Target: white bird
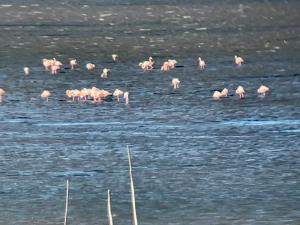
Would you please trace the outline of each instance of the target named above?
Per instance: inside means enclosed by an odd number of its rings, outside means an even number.
[[[180,80],[177,78],[173,78],[172,80],[172,84],[174,89],[178,89],[179,88]]]
[[[24,72],[25,75],[29,75],[30,70],[29,67],[25,67],[23,68]]]
[[[200,58],[202,57],[199,57],[198,60],[198,65],[200,69],[204,69],[206,65],[205,61]]]
[[[244,86],[238,86],[238,88],[236,90],[236,94],[239,95],[240,98],[244,98],[245,96],[245,91],[243,87]]]
[[[269,87],[265,86],[266,85],[262,85],[257,89],[257,93],[262,96],[266,96],[264,95],[269,91]]]
[[[77,64],[77,63],[76,59],[71,59],[70,62],[71,70],[75,70],[74,69]]]
[[[109,71],[110,73],[110,69],[104,68],[101,75],[102,78],[107,78],[108,76]]]
[[[47,102],[48,100],[48,99],[51,94],[48,90],[44,90],[41,94],[41,98],[46,99]]]
[[[124,92],[124,95],[123,96],[125,100],[125,104],[128,105],[129,101],[129,92]]]

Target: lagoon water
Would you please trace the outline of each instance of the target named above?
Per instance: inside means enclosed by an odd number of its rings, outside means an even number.
[[[235,0],[219,1],[155,1],[64,0],[57,3],[39,0],[9,0],[0,3],[0,85],[7,93],[0,105],[0,224],[13,225],[49,224],[56,225],[63,223],[65,186],[66,178],[70,179],[70,200],[69,225],[107,224],[106,207],[106,193],[109,188],[112,193],[112,205],[115,224],[131,224],[130,192],[126,146],[131,148],[137,203],[138,220],[141,225],[187,224],[194,225],[204,224],[221,225],[229,224],[264,225],[300,224],[300,56],[300,1],[239,1]],[[128,106],[113,99],[95,104],[91,102],[70,102],[65,95],[65,90],[93,86],[110,90],[120,88],[130,92],[130,102]],[[76,58],[79,64],[75,71],[70,71],[67,66],[57,75],[52,75],[42,69],[41,59],[53,57],[67,63],[70,58]],[[168,73],[162,73],[158,67],[168,58],[176,58],[179,66]],[[150,56],[154,58],[156,65],[153,71],[144,72],[136,65]],[[220,100],[212,100],[212,92],[226,87],[230,90],[230,97]],[[263,98],[256,96],[256,89],[262,84],[268,85],[271,91]],[[246,99],[240,100],[234,94],[234,90],[239,84],[246,88]],[[241,55],[247,61],[242,67],[233,66],[233,55]],[[202,72],[196,66],[196,58],[202,55],[208,67]],[[49,89],[52,94],[47,102],[41,100],[39,96],[43,89]],[[182,80],[179,90],[172,90],[171,80],[174,76]],[[100,72],[105,66],[112,70],[107,80],[100,79]],[[88,61],[95,63],[97,68],[91,72],[86,72],[85,65]],[[23,66],[30,66],[31,72],[29,76],[23,76]],[[113,63],[110,56],[114,52],[120,56],[119,62]]]

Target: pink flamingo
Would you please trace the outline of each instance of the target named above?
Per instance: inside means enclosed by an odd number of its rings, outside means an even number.
[[[122,90],[118,89],[116,89],[113,94],[114,97],[116,97],[118,102],[119,102],[119,98],[124,95],[124,92]]]
[[[176,68],[175,67],[178,62],[177,61],[177,60],[172,59],[168,59],[168,63],[170,67],[170,69]]]
[[[124,92],[124,95],[123,96],[125,100],[125,104],[128,105],[129,103],[129,92]]]
[[[177,78],[173,78],[172,80],[172,84],[174,89],[178,89],[179,88],[180,80]]]
[[[92,70],[95,68],[95,64],[89,63],[87,63],[86,66],[87,70],[91,71]]]
[[[200,58],[202,57],[199,57],[198,60],[198,67],[203,70],[204,69],[206,65],[205,61]]]
[[[222,97],[222,95],[220,91],[214,91],[213,96],[214,99],[218,99]]]
[[[76,64],[77,66],[77,62],[76,59],[71,59],[69,63],[72,71],[73,69],[74,71]]]
[[[41,94],[41,98],[46,99],[47,103],[48,101],[48,99],[51,94],[50,91],[46,90],[44,90]]]
[[[243,58],[239,57],[235,55],[234,60],[235,60],[235,64],[239,66],[243,64],[241,63],[245,63],[244,62]]]
[[[45,69],[45,71],[48,71],[50,68],[52,64],[52,60],[50,60],[45,58],[42,60],[43,64],[43,65]]]
[[[2,102],[3,97],[5,94],[6,93],[4,89],[0,88],[0,102]]]
[[[161,71],[167,72],[168,71],[172,68],[171,67],[168,61],[166,61],[166,63],[165,61],[161,67]]]
[[[245,91],[243,87],[244,86],[238,86],[235,92],[236,92],[237,96],[238,94],[240,98],[244,98],[245,96]]]
[[[213,96],[213,98],[218,99],[223,97],[227,97],[228,95],[228,90],[229,89],[225,88],[220,92],[221,91],[214,91]]]
[[[264,97],[267,92],[269,91],[269,87],[265,86],[266,85],[262,85],[257,89],[257,93],[261,96]]]
[[[227,88],[224,88],[221,92],[221,97],[227,97],[228,96],[228,92],[229,92]]]
[[[152,57],[149,57],[148,61],[140,62],[139,65],[144,71],[147,70],[152,70],[154,67],[153,68],[154,62]]]

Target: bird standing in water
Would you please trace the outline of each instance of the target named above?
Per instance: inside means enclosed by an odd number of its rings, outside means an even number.
[[[47,103],[48,101],[48,99],[51,94],[50,91],[46,90],[44,90],[41,94],[41,98],[46,99]]]
[[[0,102],[2,102],[3,97],[5,94],[6,93],[4,89],[0,88]]]
[[[173,78],[172,80],[172,84],[174,89],[178,89],[179,88],[180,80],[177,78]]]
[[[23,68],[24,72],[25,75],[29,75],[30,70],[29,67],[25,67]]]
[[[198,67],[203,70],[204,69],[206,65],[205,61],[200,58],[202,57],[199,57],[198,60]]]
[[[238,86],[236,90],[236,94],[239,95],[240,98],[244,98],[245,96],[245,91],[243,87],[244,86]]]
[[[243,58],[239,57],[235,55],[234,60],[234,61],[236,65],[240,66],[243,64],[241,63],[245,63],[244,62]]]
[[[265,86],[266,85],[262,85],[257,89],[257,93],[261,96],[264,97],[267,92],[269,91],[269,87]]]

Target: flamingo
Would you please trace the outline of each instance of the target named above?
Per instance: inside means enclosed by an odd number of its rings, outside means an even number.
[[[154,62],[152,57],[149,57],[148,61],[140,62],[139,65],[144,71],[147,70],[152,70],[153,68]]]
[[[168,62],[171,69],[175,68],[176,64],[178,63],[177,60],[172,59],[168,59]]]
[[[235,55],[234,60],[235,60],[235,64],[239,66],[243,64],[241,63],[245,63],[244,62],[243,58],[239,57]]]
[[[269,91],[269,87],[265,86],[266,85],[262,85],[257,89],[257,93],[261,96],[264,97],[267,92]]]
[[[74,71],[76,64],[77,66],[77,62],[76,59],[71,59],[69,63],[72,71],[73,69]]]
[[[6,93],[4,89],[0,88],[0,102],[2,102],[3,97],[5,94]]]
[[[108,76],[109,71],[110,73],[110,69],[104,68],[101,75],[102,78],[107,78]]]
[[[41,98],[46,99],[47,103],[48,101],[48,99],[51,94],[48,90],[44,90],[41,94]]]
[[[116,54],[112,54],[112,57],[113,61],[117,61],[118,55]]]
[[[227,97],[228,96],[228,92],[229,92],[227,88],[224,88],[221,92],[221,97]]]
[[[116,97],[118,102],[119,102],[119,98],[124,95],[124,92],[122,90],[118,89],[117,89],[113,92],[113,96]]]
[[[89,89],[85,88],[84,88],[80,90],[80,98],[83,98],[85,102],[87,100],[87,96],[88,97],[90,92]]]
[[[168,61],[166,61],[166,63],[165,61],[161,67],[161,71],[167,72],[168,71],[172,68],[171,67]]]
[[[236,92],[237,96],[238,94],[240,98],[244,98],[245,96],[245,91],[243,87],[244,86],[238,86],[235,92]]]
[[[95,64],[89,63],[87,63],[86,66],[86,68],[90,71],[94,69],[95,68]]]
[[[51,67],[51,73],[53,74],[57,74],[60,69],[60,66],[58,65],[51,65],[50,69]]]
[[[125,104],[128,105],[129,101],[129,92],[124,92],[124,95],[123,96],[125,100]]]
[[[199,57],[198,60],[198,66],[200,69],[204,69],[206,65],[205,61],[200,58],[202,57]]]
[[[177,78],[173,78],[172,80],[172,84],[174,89],[178,89],[179,88],[180,80]]]
[[[72,90],[66,90],[66,93],[67,97],[72,98],[72,101],[74,101],[74,96],[75,98],[74,93],[74,91]]]
[[[24,72],[25,75],[29,75],[30,70],[29,67],[25,67],[23,68]]]
[[[228,90],[229,89],[225,88],[220,92],[221,91],[214,91],[213,96],[213,98],[218,99],[223,97],[227,97],[228,95]]]
[[[211,96],[215,99],[218,99],[222,97],[222,95],[220,91],[214,91],[213,96]]]
[[[48,71],[51,66],[52,62],[53,61],[45,58],[43,59],[42,60],[42,61],[45,71]]]

